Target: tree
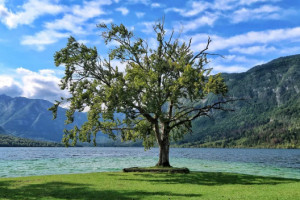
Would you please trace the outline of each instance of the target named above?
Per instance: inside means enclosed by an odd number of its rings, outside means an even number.
[[[208,37],[207,47],[195,55],[191,50],[191,39],[187,42],[180,42],[180,38],[174,39],[174,31],[167,37],[163,22],[155,24],[153,28],[156,34],[157,48],[153,49],[149,48],[147,42],[141,38],[135,38],[133,32],[128,30],[124,25],[117,25],[113,24],[109,27],[103,23],[97,26],[103,30],[102,35],[106,44],[113,42],[119,45],[110,51],[107,59],[100,58],[96,48],[88,48],[84,44],[80,44],[71,36],[66,47],[55,53],[55,66],[65,65],[65,75],[61,81],[61,89],[68,89],[72,97],[57,101],[51,109],[55,119],[58,106],[63,102],[69,102],[70,107],[66,114],[68,123],[72,123],[75,111],[82,111],[88,106],[88,120],[80,128],[76,126],[71,130],[65,130],[63,142],[68,145],[70,141],[74,145],[77,140],[84,142],[91,142],[92,137],[95,144],[96,134],[101,131],[114,139],[119,133],[123,141],[141,139],[146,149],[152,147],[156,141],[160,150],[157,166],[170,166],[169,157],[170,140],[182,138],[184,134],[191,132],[191,122],[201,116],[208,116],[213,109],[225,109],[224,104],[231,100],[226,100],[225,96],[227,88],[220,74],[210,75],[211,70],[204,67],[208,63],[207,56],[211,55],[207,51],[211,41]],[[124,73],[112,65],[112,60],[117,60],[127,65]],[[220,97],[208,104],[204,102],[211,93]],[[124,117],[115,117],[121,113]]]

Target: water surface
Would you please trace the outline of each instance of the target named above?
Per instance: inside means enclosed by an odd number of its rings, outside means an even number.
[[[8,147],[4,147],[0,149],[0,177],[13,177],[39,175],[57,174],[78,173],[113,171],[119,171],[127,167],[140,166],[138,167],[153,166],[157,163],[159,149],[155,148],[145,152],[143,148],[133,148],[111,147],[102,148],[98,147],[70,148],[54,148],[38,147],[32,148]],[[300,149],[225,149],[203,148],[172,148],[170,151],[170,161],[172,166],[177,167],[187,167],[193,171],[220,172],[228,172],[248,174],[267,176],[271,176],[300,179]]]

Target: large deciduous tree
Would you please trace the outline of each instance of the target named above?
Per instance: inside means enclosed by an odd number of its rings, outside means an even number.
[[[124,141],[141,139],[145,148],[150,148],[157,142],[160,150],[157,166],[170,166],[169,159],[170,140],[180,138],[185,134],[191,132],[191,122],[195,119],[202,116],[208,116],[213,109],[224,109],[224,104],[228,102],[224,96],[227,92],[227,88],[220,74],[210,75],[211,69],[206,69],[209,42],[208,38],[207,47],[196,53],[191,52],[191,39],[184,43],[180,38],[173,39],[173,32],[167,36],[163,23],[158,23],[153,26],[157,42],[157,47],[151,49],[144,39],[135,37],[132,31],[128,30],[124,25],[112,25],[108,26],[104,24],[98,25],[102,30],[102,36],[106,44],[111,42],[118,45],[108,53],[108,58],[104,59],[99,56],[96,48],[88,48],[84,44],[80,44],[71,36],[66,47],[55,53],[55,66],[65,66],[65,75],[61,81],[61,89],[70,91],[71,96],[56,103],[51,109],[56,117],[56,112],[60,103],[67,101],[70,105],[67,114],[67,123],[73,123],[74,113],[88,108],[88,120],[80,127],[75,126],[72,130],[65,130],[63,141],[68,145],[70,141],[74,145],[77,140],[84,142],[90,142],[95,139],[98,132],[102,132],[115,139],[118,133]],[[126,65],[125,71],[119,71],[118,67],[112,65],[114,59]],[[210,93],[219,96],[215,101],[205,101]]]

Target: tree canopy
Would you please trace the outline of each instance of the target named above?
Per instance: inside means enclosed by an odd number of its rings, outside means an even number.
[[[169,166],[169,150],[170,140],[180,138],[191,131],[191,122],[201,116],[209,116],[212,109],[224,109],[223,105],[231,100],[226,100],[227,87],[220,74],[211,75],[211,68],[206,67],[208,55],[207,51],[211,41],[208,37],[207,47],[196,53],[191,51],[191,39],[186,42],[174,37],[174,32],[166,32],[163,23],[158,22],[153,27],[156,37],[157,47],[151,49],[146,40],[137,37],[123,25],[112,24],[108,26],[104,24],[97,25],[102,31],[102,36],[106,44],[113,42],[118,46],[110,51],[107,58],[99,56],[96,47],[90,48],[83,44],[78,43],[73,37],[69,38],[67,46],[56,53],[54,58],[56,66],[65,66],[65,75],[61,81],[61,89],[70,91],[71,96],[56,103],[51,109],[56,117],[56,111],[60,103],[69,101],[70,105],[67,115],[67,123],[73,122],[75,111],[82,111],[88,107],[88,120],[80,127],[75,126],[72,130],[66,130],[63,141],[68,145],[71,140],[75,145],[77,140],[84,142],[90,142],[95,139],[98,131],[107,134],[114,139],[119,133],[123,141],[142,139],[145,148],[151,148],[156,142],[160,148],[160,159],[158,165]],[[121,71],[111,63],[115,60],[126,65],[125,71]],[[219,96],[215,101],[207,103],[207,97],[210,93]]]

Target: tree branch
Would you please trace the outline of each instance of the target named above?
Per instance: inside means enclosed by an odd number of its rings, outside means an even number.
[[[205,106],[201,108],[194,108],[187,111],[178,116],[176,119],[174,118],[170,121],[177,121],[177,120],[186,116],[187,118],[178,122],[174,124],[170,127],[171,129],[177,126],[179,126],[185,123],[185,122],[192,121],[197,118],[204,115],[209,117],[208,112],[214,109],[216,110],[231,111],[235,111],[232,109],[228,109],[221,106],[222,104],[226,104],[230,102],[233,102],[238,101],[243,99],[228,99],[230,100],[220,101],[219,101],[210,105]],[[188,117],[189,115],[190,114],[194,112],[196,112],[197,113],[192,116]]]

